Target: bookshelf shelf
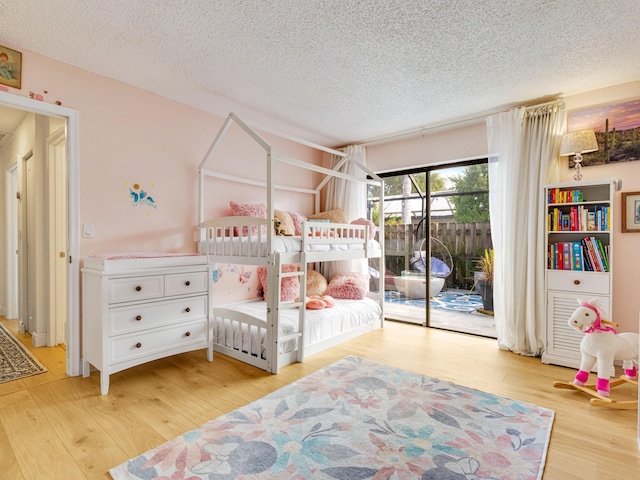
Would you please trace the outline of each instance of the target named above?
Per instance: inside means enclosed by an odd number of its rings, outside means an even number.
[[[579,367],[581,334],[570,327],[566,322],[578,305],[578,299],[587,300],[597,298],[605,312],[610,313],[612,289],[612,266],[613,251],[611,238],[614,212],[613,202],[616,179],[584,182],[568,182],[547,185],[544,190],[546,222],[545,243],[547,258],[545,281],[547,314],[546,321],[546,344],[542,362],[575,368]]]

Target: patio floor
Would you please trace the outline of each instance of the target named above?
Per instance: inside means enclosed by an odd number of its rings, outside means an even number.
[[[496,338],[496,333],[494,316],[478,312],[482,306],[476,295],[470,295],[466,292],[442,291],[431,303],[430,327],[432,327],[473,334],[492,338]],[[395,292],[387,292],[387,300],[384,305],[386,319],[421,325],[425,325],[426,317],[426,300],[410,300],[404,299]]]

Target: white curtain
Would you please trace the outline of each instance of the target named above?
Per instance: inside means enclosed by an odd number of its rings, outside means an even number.
[[[544,347],[545,298],[544,279],[546,253],[544,247],[544,236],[546,217],[544,210],[543,188],[546,183],[557,181],[559,173],[559,150],[566,123],[566,113],[564,103],[557,103],[531,108],[519,108],[491,116],[487,120],[489,153],[489,196],[492,237],[495,254],[494,283],[494,311],[499,347],[519,354],[536,356],[541,354]]]
[[[343,210],[346,218],[350,222],[359,218],[367,218],[367,185],[363,182],[358,182],[334,177],[328,182],[325,200],[325,210],[329,210],[339,208]],[[322,266],[322,273],[329,280],[334,273],[368,273],[368,264],[366,260],[351,260],[347,261],[325,262]],[[355,161],[366,167],[366,148],[361,145],[350,145],[341,150]],[[343,173],[366,179],[366,173],[352,162],[347,162],[338,170]],[[333,169],[344,158],[338,155],[331,155],[331,168]]]

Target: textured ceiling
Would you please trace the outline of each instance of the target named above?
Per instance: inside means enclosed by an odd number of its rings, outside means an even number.
[[[561,94],[569,95],[640,79],[639,0],[395,0],[253,0],[34,0],[0,1],[0,43],[13,45],[150,91],[160,95],[225,117],[232,110],[249,122],[330,146],[364,141],[390,134],[434,125]]]

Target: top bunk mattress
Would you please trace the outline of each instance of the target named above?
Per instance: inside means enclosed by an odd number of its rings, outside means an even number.
[[[269,254],[264,236],[261,242],[258,236],[245,236],[243,237],[221,237],[201,242],[200,254],[237,256],[264,257]],[[273,236],[273,253],[297,253],[302,251],[302,236]],[[341,243],[328,241],[324,243],[316,243],[308,245],[308,251],[313,252],[346,251],[364,251],[364,243]],[[369,256],[381,256],[381,247],[379,242],[375,240],[368,240]]]

